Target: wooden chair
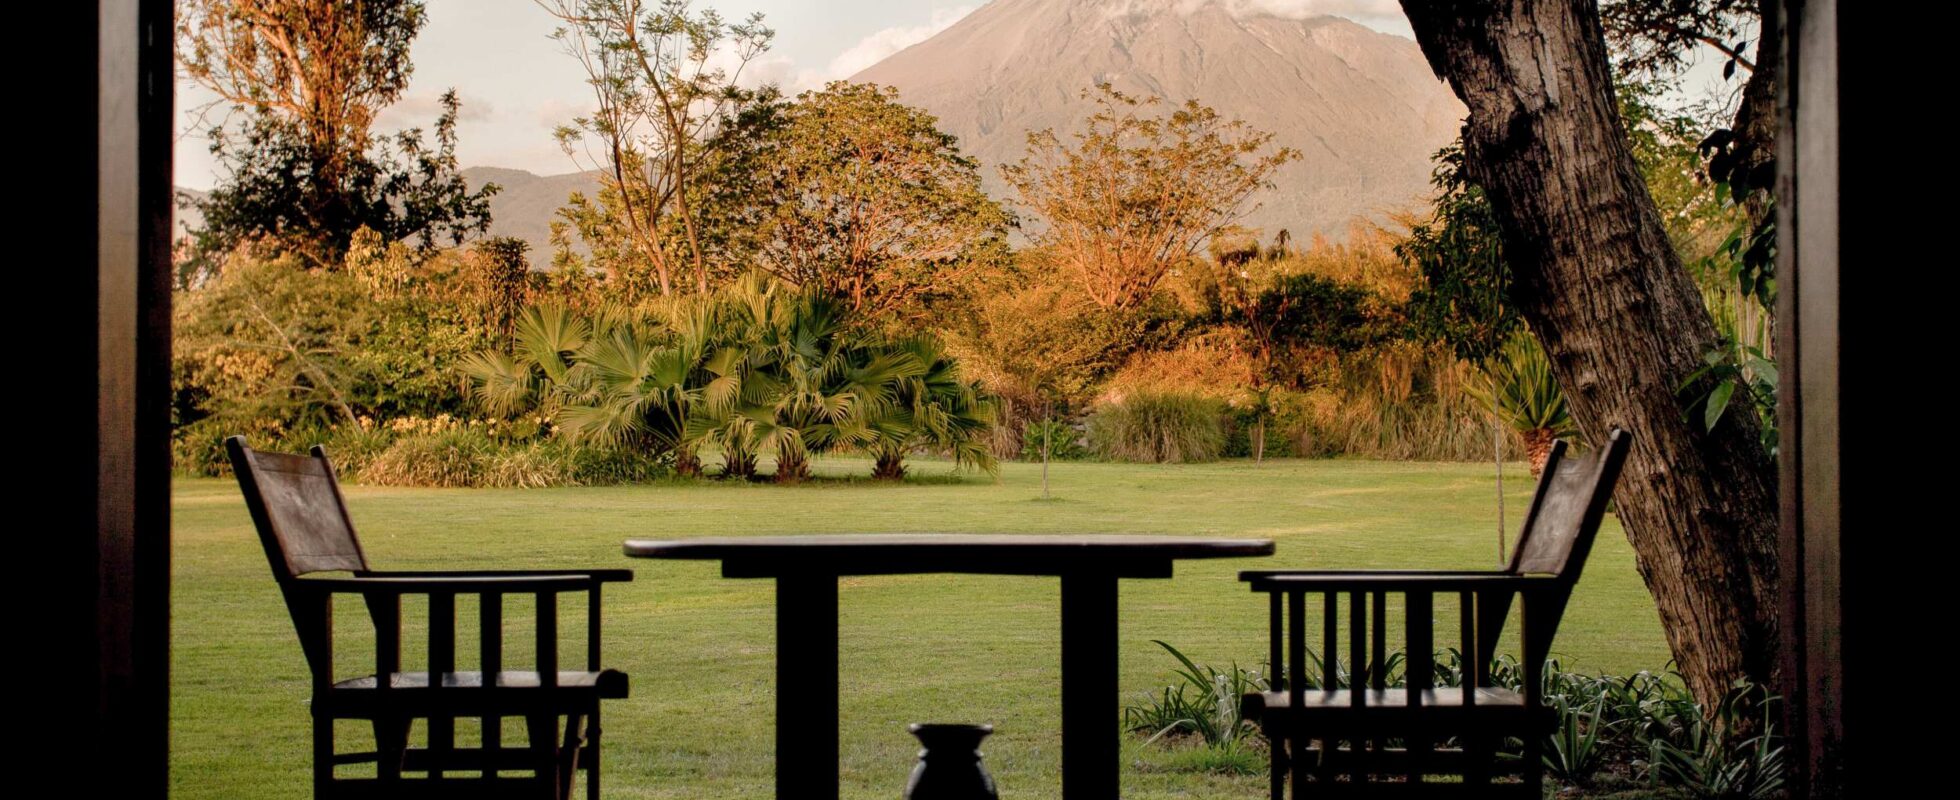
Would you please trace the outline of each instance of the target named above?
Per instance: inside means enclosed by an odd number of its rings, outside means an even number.
[[[1542,704],[1543,666],[1564,610],[1594,540],[1629,446],[1631,435],[1615,429],[1604,447],[1585,458],[1569,458],[1562,442],[1554,446],[1524,522],[1522,535],[1507,569],[1499,571],[1250,571],[1240,574],[1255,592],[1269,593],[1271,691],[1244,696],[1244,718],[1258,722],[1272,745],[1271,798],[1283,800],[1289,772],[1296,797],[1542,797],[1542,740],[1557,727],[1554,712]],[[1456,596],[1465,675],[1460,689],[1435,686],[1434,598],[1439,594]],[[1490,669],[1514,596],[1521,605],[1522,693],[1492,685]],[[1338,666],[1324,669],[1319,687],[1309,684],[1308,595],[1319,595],[1320,663],[1337,666],[1342,633],[1341,598],[1345,594],[1348,679],[1344,687]],[[1402,596],[1406,688],[1389,688],[1388,596]],[[1523,759],[1500,761],[1495,753],[1505,737],[1523,740]],[[1492,782],[1499,772],[1518,775],[1518,782]]]
[[[296,629],[312,675],[313,779],[315,797],[499,797],[564,798],[570,795],[575,770],[586,769],[588,798],[600,796],[600,701],[628,696],[627,674],[601,668],[601,589],[604,583],[632,580],[629,570],[554,571],[384,572],[370,570],[325,452],[316,446],[308,456],[255,451],[235,435],[225,442],[245,499]],[[375,630],[373,674],[335,679],[332,611],[335,594],[361,597]],[[535,662],[530,670],[512,671],[505,662],[503,627],[504,598],[509,595],[533,595],[536,608]],[[559,669],[557,596],[570,592],[587,593],[587,661],[584,672]],[[426,665],[422,671],[403,671],[402,597],[426,596],[429,613]],[[479,598],[480,652],[476,671],[457,670],[457,597],[469,595]],[[335,749],[335,721],[358,720],[372,723],[374,751],[341,753]],[[456,719],[482,719],[480,746],[457,746]],[[502,719],[523,718],[529,739],[523,748],[503,744]],[[338,778],[337,765],[375,763],[375,777]],[[426,746],[410,746],[411,724],[415,719],[427,720]]]

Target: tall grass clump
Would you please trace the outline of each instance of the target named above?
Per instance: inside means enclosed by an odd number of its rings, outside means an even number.
[[[1507,458],[1522,456],[1524,442],[1514,431],[1495,429],[1488,411],[1467,391],[1477,377],[1473,368],[1439,348],[1403,343],[1345,356],[1328,370],[1316,387],[1281,400],[1273,428],[1290,441],[1283,447],[1293,455],[1311,458],[1340,457],[1432,461],[1487,461],[1492,457],[1493,435],[1502,437]]]
[[[1147,392],[1134,394],[1101,407],[1089,417],[1088,434],[1090,449],[1101,458],[1118,461],[1157,463],[1185,463],[1217,460],[1223,453],[1227,440],[1225,429],[1225,407],[1221,401],[1192,394]]]
[[[407,435],[397,440],[358,472],[363,482],[379,485],[454,488],[481,486],[498,446],[490,438],[477,431],[463,428],[430,433]]]

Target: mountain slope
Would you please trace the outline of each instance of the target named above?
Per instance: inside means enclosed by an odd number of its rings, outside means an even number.
[[[937,35],[860,72],[853,80],[897,86],[903,100],[934,113],[967,153],[986,163],[990,192],[1008,197],[994,167],[1023,156],[1027,131],[1053,127],[1062,134],[1074,130],[1091,105],[1081,92],[1105,80],[1125,93],[1160,96],[1175,104],[1193,98],[1276,136],[1276,142],[1301,150],[1302,159],[1282,169],[1245,223],[1271,234],[1284,227],[1296,236],[1342,232],[1355,216],[1375,217],[1420,203],[1427,197],[1431,155],[1454,138],[1465,110],[1428,67],[1415,43],[1334,17],[1294,19],[1244,10],[1249,4],[1210,0],[995,0]]]
[[[570,194],[576,191],[595,196],[600,184],[597,173],[583,172],[541,176],[522,170],[492,167],[473,167],[462,170],[462,176],[473,191],[491,181],[501,188],[490,200],[491,223],[489,235],[515,237],[526,241],[530,247],[527,257],[535,269],[550,264],[552,251],[549,241],[549,227],[558,209],[564,206]]]

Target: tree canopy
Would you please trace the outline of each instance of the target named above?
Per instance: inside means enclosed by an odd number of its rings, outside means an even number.
[[[1280,166],[1299,157],[1297,150],[1272,146],[1273,133],[1257,131],[1240,120],[1229,120],[1193,99],[1164,115],[1152,113],[1161,100],[1133,97],[1104,84],[1085,94],[1096,104],[1082,131],[1066,140],[1051,129],[1029,133],[1027,157],[1002,169],[1003,178],[1018,193],[1020,203],[1046,226],[1031,237],[1050,250],[1063,271],[1097,306],[1133,308],[1148,299],[1165,275],[1200,251],[1208,238],[1252,210],[1251,200]]]
[[[792,101],[759,107],[726,132],[704,177],[713,188],[713,225],[728,261],[752,263],[795,285],[813,288],[842,299],[855,317],[884,322],[919,319],[931,300],[956,292],[987,264],[1004,257],[1009,216],[982,188],[977,162],[960,154],[956,138],[939,130],[933,115],[898,102],[895,88],[835,81],[822,90],[805,92]]]
[[[399,98],[413,72],[408,48],[426,20],[422,2],[387,0],[351,4],[329,0],[191,0],[180,5],[177,35],[183,73],[219,97],[206,112],[225,109],[207,133],[225,173],[212,193],[194,203],[206,219],[193,238],[192,272],[210,272],[237,246],[258,242],[302,256],[310,266],[336,266],[359,230],[367,227],[391,241],[417,240],[425,253],[441,244],[457,245],[487,229],[493,184],[471,191],[457,170],[455,125],[460,104],[453,90],[443,94],[433,142],[425,141],[420,128],[376,138],[371,129],[378,112]]]

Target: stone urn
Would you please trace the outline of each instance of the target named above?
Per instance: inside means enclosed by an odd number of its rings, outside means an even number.
[[[979,745],[993,730],[992,725],[918,723],[910,725],[909,730],[922,744],[918,762],[909,779],[904,796],[905,800],[999,800],[992,777],[983,766]]]

